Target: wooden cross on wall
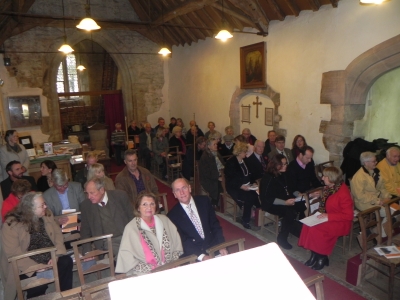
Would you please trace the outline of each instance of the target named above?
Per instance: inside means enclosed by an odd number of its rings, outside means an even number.
[[[263,104],[262,103],[262,102],[257,101],[259,100],[259,98],[257,95],[255,103],[253,100],[253,105],[256,105],[256,118],[258,118],[258,106]]]

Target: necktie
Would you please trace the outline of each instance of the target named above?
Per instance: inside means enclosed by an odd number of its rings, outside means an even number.
[[[100,203],[103,208],[105,205],[106,205],[104,201],[101,201]]]
[[[260,161],[263,168],[264,173],[266,170],[266,165],[264,160],[262,156],[260,156]]]
[[[187,207],[189,211],[189,217],[202,239],[204,239],[204,234],[203,229],[200,222],[198,218],[195,214],[191,207],[191,205],[190,203]]]

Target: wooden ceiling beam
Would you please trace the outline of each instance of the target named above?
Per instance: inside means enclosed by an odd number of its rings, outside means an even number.
[[[169,10],[159,17],[153,22],[154,26],[158,26],[163,23],[171,20],[180,16],[202,9],[206,6],[210,5],[216,2],[218,0],[189,0]]]
[[[255,28],[256,26],[255,22],[254,22],[248,17],[234,11],[234,10],[224,7],[218,3],[215,3],[211,5],[211,6],[221,11],[222,13],[222,11],[227,14],[228,14],[237,19],[245,23],[250,25]]]
[[[269,21],[264,12],[257,3],[256,3],[252,0],[247,1],[239,0],[229,0],[229,2],[251,18],[249,19],[251,19],[254,23],[259,24],[264,28],[263,30],[267,31],[269,23]],[[227,0],[224,1],[227,2]]]
[[[300,10],[296,3],[295,4],[294,0],[286,0],[286,2],[288,6],[292,12],[295,17],[299,16]]]
[[[198,27],[198,25],[194,22],[192,18],[189,17],[189,15],[188,15],[181,16],[182,19],[185,24],[193,25],[194,27]],[[204,34],[202,30],[194,28],[192,30],[195,34],[197,33],[196,37],[199,39],[203,39],[203,40],[209,35]],[[189,14],[195,15],[195,13],[191,13]]]
[[[338,6],[338,1],[340,0],[330,0],[331,3],[334,8],[337,8]]]
[[[308,2],[310,5],[312,10],[314,11],[318,11],[321,6],[321,2],[320,4],[319,0],[308,0]]]
[[[283,21],[285,19],[285,15],[281,10],[275,1],[276,0],[267,0],[269,6],[273,12],[276,16],[278,20]]]
[[[146,21],[150,22],[151,20],[151,19],[148,13],[140,2],[141,1],[135,0],[129,0],[130,3],[135,12],[138,16],[141,21]]]
[[[193,12],[188,14],[189,19],[191,19],[193,23],[197,26],[205,28],[208,28],[207,24],[200,18],[199,13],[200,12],[194,13]],[[208,29],[201,29],[203,30],[198,29],[202,32],[203,32],[205,37],[208,37],[213,36],[213,31]]]

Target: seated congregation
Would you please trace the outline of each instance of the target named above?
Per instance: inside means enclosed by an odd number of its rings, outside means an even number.
[[[9,259],[42,248],[55,247],[56,261],[48,253],[22,258],[17,269],[21,272],[36,264],[57,265],[61,292],[72,288],[73,259],[80,260],[80,254],[87,263],[95,258],[86,256],[94,250],[111,250],[116,272],[132,276],[146,274],[181,258],[193,256],[199,263],[212,257],[207,250],[226,241],[216,213],[221,210],[221,195],[230,195],[238,208],[243,228],[249,230],[269,224],[253,222],[254,212],[276,216],[280,223],[277,242],[282,249],[289,250],[293,247],[288,241],[289,233],[298,238],[298,245],[311,252],[311,257],[304,264],[317,271],[329,265],[329,257],[339,237],[349,235],[354,217],[354,205],[360,212],[379,205],[382,219],[382,232],[388,232],[388,218],[383,207],[384,203],[400,195],[400,150],[396,147],[389,148],[384,159],[378,165],[374,152],[363,152],[360,157],[361,167],[350,181],[350,188],[344,183],[341,169],[331,166],[324,168],[321,175],[315,171],[314,150],[300,134],[295,137],[291,149],[286,147],[286,138],[271,130],[266,141],[256,138],[247,127],[236,137],[232,126],[226,126],[224,136],[216,130],[215,122],[208,122],[208,131],[204,134],[195,121],[190,121],[190,127],[185,128],[182,119],[171,118],[171,124],[166,127],[164,118],[160,118],[155,129],[147,122],[140,129],[133,120],[128,130],[129,134],[137,143],[134,149],[125,150],[115,135],[114,144],[117,165],[125,163],[113,181],[93,154],[86,157],[86,167],[77,174],[74,181],[49,161],[42,162],[42,175],[36,183],[19,171],[21,164],[17,161],[6,168],[10,185],[2,209],[3,223],[1,241],[1,274],[6,300],[14,299],[17,292],[15,275]],[[72,233],[78,232],[80,240],[95,238],[92,243],[84,243],[79,249],[78,257],[71,255],[71,241],[66,241],[61,228],[71,221],[62,211],[76,209],[79,224]],[[179,202],[169,210],[161,202],[155,175],[170,182],[173,195]],[[298,221],[312,214],[308,198],[319,198],[318,217],[323,223],[311,227]],[[26,297],[31,298],[45,294],[47,285],[28,289]],[[197,181],[204,195],[194,195],[193,176]],[[20,275],[20,279],[41,275],[41,270],[37,269],[27,274]],[[112,234],[110,244],[96,238]],[[218,251],[221,256],[228,254],[228,250],[224,247]],[[178,167],[178,173],[168,172],[170,167]]]

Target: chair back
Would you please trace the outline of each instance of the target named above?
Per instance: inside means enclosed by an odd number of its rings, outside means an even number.
[[[167,197],[167,193],[160,193],[155,195],[157,196],[155,197],[159,197],[159,200],[162,205],[163,205],[165,214],[167,214],[169,210],[168,208]]]
[[[206,251],[210,257],[210,258],[214,258],[215,256],[215,252],[225,248],[227,248],[234,245],[238,245],[239,249],[239,252],[245,250],[244,247],[245,238],[242,238],[238,239],[221,243],[206,250]]]
[[[319,164],[317,165],[315,165],[315,172],[317,177],[321,182],[323,174],[323,170],[327,167],[329,167],[334,166],[334,162],[332,159],[331,161],[327,161]]]
[[[379,245],[382,243],[381,222],[380,209],[379,205],[365,210],[358,213],[358,218],[360,226],[361,232],[361,239],[360,244],[362,248],[363,255],[367,252],[368,248],[367,246],[369,241],[374,240],[372,239],[377,239]]]
[[[52,261],[55,262],[57,261],[56,254],[56,247],[50,247],[41,249],[30,251],[24,254],[14,256],[8,259],[8,262],[11,262],[14,275],[14,279],[16,283],[17,295],[19,300],[24,300],[23,291],[35,287],[47,284],[54,282],[55,286],[56,292],[60,292],[60,286],[58,272],[57,263],[47,264],[36,264],[21,272],[19,271],[18,264],[18,260],[31,257],[32,256],[45,253],[50,253]],[[43,269],[51,269],[53,272],[53,278],[38,278],[37,276],[33,276],[27,279],[21,280],[20,275],[31,273],[35,272]]]
[[[314,214],[318,211],[319,205],[319,204],[322,200],[322,195],[323,187],[319,187],[308,191],[303,194],[306,204],[306,208],[305,215],[306,217],[310,216]],[[310,194],[318,192],[319,192],[319,196],[315,198],[312,198],[311,199]]]
[[[103,270],[110,269],[111,276],[115,276],[114,263],[112,244],[112,234],[89,238],[73,242],[71,244],[73,248],[75,261],[77,266],[78,273],[81,285],[84,285],[85,283],[84,275]],[[81,257],[78,248],[81,244],[91,243],[100,240],[107,240],[107,250],[98,250],[98,249],[90,251],[82,256]],[[95,264],[84,270],[82,262],[89,258],[95,258]],[[103,259],[103,257],[106,253],[108,255],[108,259]]]
[[[150,273],[154,273],[162,271],[167,270],[190,263],[190,264],[196,262],[197,258],[197,255],[193,254],[192,255],[173,261],[158,267],[152,270]]]
[[[308,287],[315,286],[315,288],[316,300],[324,300],[324,294],[323,285],[324,275],[320,274],[317,274],[310,277],[303,279],[304,284]]]
[[[385,228],[387,236],[387,244],[388,246],[392,245],[392,240],[394,235],[394,231],[395,229],[400,227],[400,221],[398,221],[396,217],[396,216],[400,215],[400,211],[398,207],[394,208],[394,206],[399,206],[400,197],[397,197],[390,200],[383,205],[385,209],[385,212],[387,220],[386,225],[384,223],[383,225]],[[393,219],[397,220],[393,223]]]

